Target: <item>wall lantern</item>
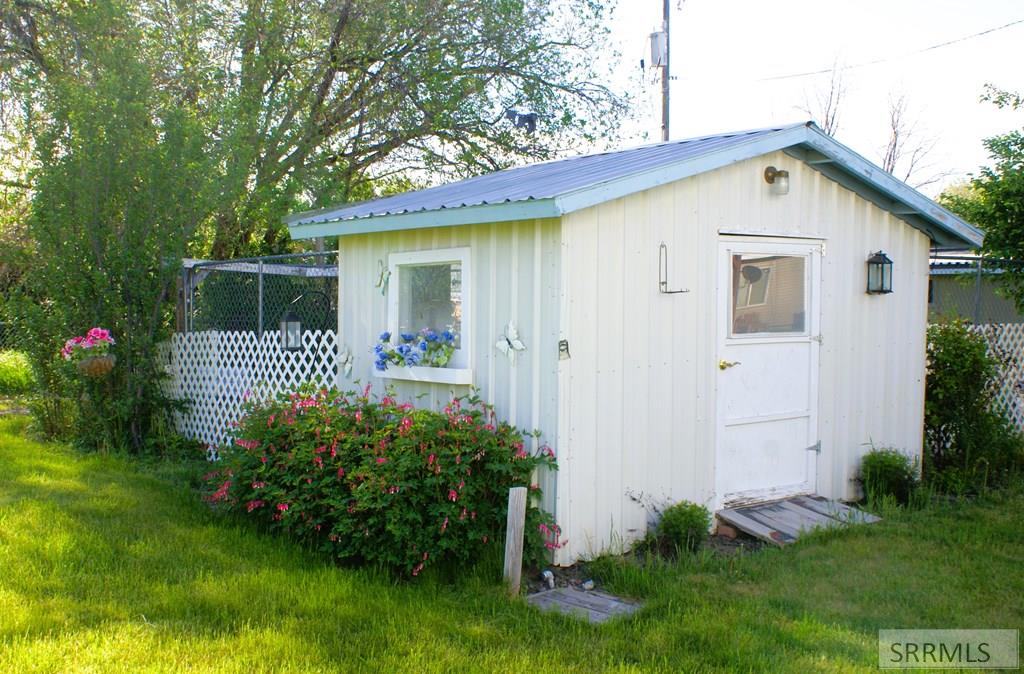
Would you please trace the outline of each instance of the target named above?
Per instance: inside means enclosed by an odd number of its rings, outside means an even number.
[[[886,294],[892,292],[892,266],[893,262],[883,251],[879,251],[871,255],[867,260],[867,293],[872,294]]]
[[[302,349],[302,327],[299,317],[289,308],[282,317],[280,321],[280,346],[282,350],[289,351],[297,351]]]
[[[764,179],[770,186],[770,192],[777,195],[786,195],[789,191],[789,172],[786,170],[781,170],[777,169],[773,166],[768,166],[764,172]]]

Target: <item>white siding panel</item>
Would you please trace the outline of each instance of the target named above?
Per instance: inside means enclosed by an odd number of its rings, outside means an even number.
[[[717,248],[721,231],[822,238],[827,248],[822,263],[822,346],[820,359],[818,492],[829,497],[852,498],[858,461],[870,444],[896,447],[919,456],[922,440],[928,237],[785,153],[774,153],[565,216],[562,229],[563,335],[571,342],[572,358],[562,364],[562,405],[571,471],[559,476],[559,517],[570,540],[570,549],[558,559],[584,557],[642,534],[646,513],[635,501],[659,504],[685,499],[716,507],[720,496],[713,493],[717,362]],[[865,294],[866,257],[881,248],[894,260],[894,293],[885,297]],[[690,294],[664,295],[657,292],[658,246],[663,240],[669,247],[669,288],[690,288]],[[761,173],[768,164],[791,171],[789,195],[771,195]]]
[[[387,328],[387,299],[376,286],[379,260],[387,265],[388,253],[418,250],[470,246],[472,259],[472,290],[472,365],[475,384],[482,398],[495,405],[499,417],[527,431],[540,430],[541,439],[558,453],[557,436],[558,415],[557,362],[561,244],[560,224],[556,219],[440,228],[341,237],[339,246],[340,290],[339,343],[353,352],[354,362],[351,380],[340,379],[339,386],[356,388],[371,382],[379,395],[390,384],[399,398],[423,407],[440,408],[454,396],[470,393],[470,387],[380,379],[374,376],[372,348],[380,332]],[[494,346],[510,320],[515,321],[528,350],[519,354],[514,367]],[[538,479],[545,492],[545,507],[554,510],[555,476],[541,474]]]

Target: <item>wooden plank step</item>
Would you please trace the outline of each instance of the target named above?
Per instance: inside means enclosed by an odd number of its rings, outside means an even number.
[[[727,509],[715,513],[719,518],[745,532],[769,543],[780,546],[793,541],[791,537],[760,521],[752,518],[740,511]]]
[[[794,542],[804,533],[821,528],[832,528],[851,523],[876,523],[880,518],[850,506],[815,495],[791,497],[780,501],[723,509],[715,514],[720,520],[764,541],[780,546]]]
[[[527,603],[544,611],[556,611],[561,613],[586,619],[590,622],[601,623],[618,616],[632,614],[640,608],[639,604],[621,599],[612,595],[596,591],[586,591],[571,587],[564,587],[539,592],[528,596]]]

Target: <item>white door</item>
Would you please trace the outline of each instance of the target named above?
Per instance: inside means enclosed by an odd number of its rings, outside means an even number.
[[[716,492],[719,503],[725,507],[815,492],[818,450],[817,405],[818,380],[821,243],[727,237],[720,239],[718,305],[719,309],[717,387],[718,430],[716,460]]]

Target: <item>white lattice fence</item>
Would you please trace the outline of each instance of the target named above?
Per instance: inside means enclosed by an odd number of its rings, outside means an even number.
[[[247,394],[263,398],[310,381],[335,385],[338,369],[337,337],[334,331],[308,331],[303,334],[304,349],[290,352],[280,349],[278,332],[267,332],[261,337],[255,332],[202,331],[175,334],[170,341],[162,345],[161,355],[166,370],[170,375],[165,384],[166,391],[171,397],[191,401],[190,411],[176,415],[177,430],[184,435],[204,442],[214,447],[225,442],[232,423],[239,419]],[[211,458],[216,458],[216,449],[210,452]]]
[[[972,328],[985,336],[990,351],[1002,364],[1000,388],[996,398],[996,403],[1018,429],[1024,431],[1024,369],[1024,323],[1002,323],[1000,324],[982,324]]]

